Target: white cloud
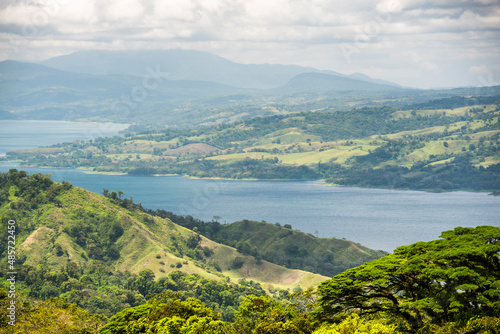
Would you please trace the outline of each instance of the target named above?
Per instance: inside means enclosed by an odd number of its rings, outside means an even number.
[[[489,73],[490,73],[490,71],[487,66],[483,65],[478,65],[480,66],[471,66],[468,71],[470,73],[474,75],[485,75]]]
[[[0,59],[38,60],[83,49],[171,48],[200,49],[228,57],[232,60],[250,63],[293,63],[344,72],[361,72],[404,84],[424,87],[474,84],[475,76],[479,68],[494,68],[499,62],[497,58],[500,53],[500,3],[496,0],[368,0],[272,0],[43,0],[6,0],[0,7]],[[339,45],[351,45],[359,49],[347,63]]]

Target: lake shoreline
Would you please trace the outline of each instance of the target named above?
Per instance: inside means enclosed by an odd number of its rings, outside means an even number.
[[[96,171],[83,167],[78,167],[74,168],[68,167],[53,167],[29,165],[30,166],[17,166],[20,168],[25,167],[30,168],[53,169],[57,169],[61,170],[68,169],[72,169],[81,170],[84,174],[107,175],[123,175],[143,177],[178,177],[195,180],[208,180],[231,181],[242,181],[267,182],[265,181],[274,182],[316,182],[320,185],[330,187],[347,188],[368,189],[394,191],[409,191],[429,193],[453,193],[457,192],[476,193],[487,193],[492,196],[498,197],[500,194],[495,194],[495,191],[487,190],[480,191],[469,189],[459,189],[447,191],[441,190],[428,190],[405,188],[374,187],[370,187],[355,185],[342,185],[330,183],[327,183],[325,179],[305,179],[301,180],[293,179],[267,179],[245,178],[238,179],[234,178],[210,177],[204,177],[176,174],[162,174],[140,175],[118,172],[108,172]],[[22,162],[21,160],[11,161],[0,161],[0,164],[5,163],[11,163]]]

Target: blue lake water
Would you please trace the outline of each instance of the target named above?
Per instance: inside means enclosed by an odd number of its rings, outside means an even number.
[[[99,137],[105,137],[117,135],[121,131],[127,128],[127,124],[88,122],[45,121],[41,120],[0,120],[0,155],[4,155],[7,151],[16,149],[31,148],[42,146],[47,146],[59,143],[77,140],[90,140]]]
[[[266,221],[271,223],[290,224],[296,229],[322,237],[344,238],[358,242],[371,248],[391,251],[399,246],[420,241],[436,239],[442,231],[452,229],[457,226],[500,225],[500,197],[494,197],[484,193],[456,192],[446,193],[437,193],[324,186],[321,182],[297,181],[246,181],[189,179],[175,176],[147,177],[139,176],[88,174],[80,170],[68,169],[17,168],[33,173],[37,172],[50,173],[56,181],[67,180],[77,186],[99,193],[105,188],[109,190],[121,190],[128,196],[133,196],[135,202],[152,209],[163,209],[179,214],[188,214],[204,220],[210,220],[216,215],[223,224],[243,219]],[[2,163],[0,167],[0,173],[16,166],[11,163]]]

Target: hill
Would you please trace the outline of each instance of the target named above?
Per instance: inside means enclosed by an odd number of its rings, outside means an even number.
[[[253,117],[289,114],[298,112],[328,110],[345,111],[355,107],[386,105],[396,107],[419,103],[423,105],[433,99],[477,95],[494,95],[497,89],[489,87],[446,90],[419,90],[404,88],[390,82],[371,78],[359,73],[347,75],[331,71],[323,71],[312,68],[289,65],[257,64],[239,64],[209,53],[189,50],[94,51],[79,52],[53,58],[39,64],[10,61],[0,62],[0,119],[37,119],[83,121],[107,121],[132,124],[135,131],[170,128],[188,128],[217,125],[245,120]]]
[[[337,185],[359,186],[437,191],[463,190],[486,191],[499,191],[500,187],[498,146],[500,133],[500,95],[472,97],[464,96],[434,100],[430,102],[396,108],[387,106],[356,108],[341,112],[330,109],[252,118],[248,120],[208,127],[184,130],[174,129],[151,131],[89,142],[67,143],[36,150],[20,150],[7,152],[8,159],[22,159],[26,165],[54,167],[81,167],[90,168],[97,172],[118,172],[136,175],[175,174],[197,177],[212,177],[242,179],[322,179]]]
[[[173,80],[162,75],[161,71],[153,73],[156,77],[144,80],[146,72],[139,76],[127,74],[111,74],[107,75],[99,74],[78,73],[56,69],[42,65],[12,61],[2,61],[0,65],[0,100],[3,108],[9,110],[8,118],[29,119],[75,120],[82,119],[105,119],[116,118],[132,120],[137,116],[135,112],[140,108],[152,111],[161,108],[172,107],[197,99],[215,96],[220,96],[243,93],[243,90],[226,85],[205,81],[183,80]],[[151,69],[152,73],[158,69]]]
[[[377,82],[361,80],[364,76],[356,76],[357,79],[322,73],[302,73],[293,78],[284,85],[274,90],[283,94],[294,94],[302,92],[329,92],[338,91],[345,92],[354,91],[375,92],[400,91],[401,89],[392,84],[381,84]]]
[[[346,75],[331,71],[323,71],[312,68],[289,65],[255,64],[239,64],[206,52],[184,50],[142,51],[83,51],[53,58],[39,64],[10,61],[0,62],[0,100],[2,107],[0,119],[34,119],[92,121],[110,121],[133,124],[141,128],[188,127],[226,123],[258,116],[272,115],[301,110],[311,102],[332,105],[341,108],[355,104],[373,104],[367,99],[375,94],[395,103],[414,94],[414,90],[406,90],[386,81],[370,78],[361,74]],[[335,88],[332,81],[349,83],[350,95]],[[305,75],[317,74],[327,76],[329,80],[313,79],[315,85],[301,77]],[[406,97],[394,96],[393,90],[398,91]],[[425,102],[426,98],[415,101]]]
[[[20,222],[17,242],[20,246],[20,254],[24,264],[34,266],[42,264],[58,270],[65,268],[68,262],[72,262],[81,267],[88,266],[92,260],[103,261],[116,271],[137,273],[147,268],[152,270],[156,277],[165,276],[175,270],[190,274],[198,274],[204,277],[214,279],[224,279],[228,277],[236,281],[243,278],[250,279],[265,285],[271,284],[277,287],[287,288],[299,285],[310,287],[320,282],[325,277],[302,271],[290,270],[265,261],[256,261],[254,257],[239,253],[234,248],[219,244],[204,237],[165,218],[151,216],[128,200],[122,201],[97,195],[86,190],[67,184],[58,184],[52,181],[46,176],[39,174],[28,176],[23,172],[12,171],[8,174],[2,174],[1,217],[8,217]],[[237,269],[233,263],[236,257],[242,262]],[[43,201],[40,196],[46,196]],[[183,264],[177,267],[178,262]]]
[[[312,235],[293,229],[290,225],[271,224],[266,222],[260,222],[245,220],[228,224],[221,224],[216,221],[206,222],[194,219],[188,219],[162,210],[148,211],[155,216],[167,217],[178,224],[196,231],[205,236],[220,243],[236,248],[239,253],[245,254],[290,268],[301,269],[327,276],[333,276],[361,263],[370,261],[385,255],[385,252],[369,249],[359,244],[344,239],[328,238],[318,238]]]

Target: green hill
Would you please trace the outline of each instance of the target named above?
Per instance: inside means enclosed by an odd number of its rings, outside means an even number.
[[[241,279],[253,280],[268,288],[292,288],[297,286],[307,288],[315,286],[327,277],[303,271],[287,269],[266,261],[257,261],[253,256],[238,253],[236,249],[212,241],[188,229],[175,224],[169,219],[151,216],[129,200],[119,201],[104,197],[69,184],[58,184],[41,174],[26,177],[26,173],[13,170],[8,174],[3,174],[2,179],[0,215],[5,219],[14,219],[18,224],[18,233],[16,241],[19,248],[18,257],[23,264],[31,266],[44,265],[55,270],[65,269],[70,262],[82,268],[97,260],[104,263],[114,271],[138,273],[145,269],[151,269],[157,278],[167,276],[175,270],[187,274],[195,274],[208,279],[237,281]]]
[[[255,256],[257,259],[261,259],[290,268],[300,269],[331,277],[345,270],[384,256],[385,252],[372,250],[354,242],[343,239],[329,238],[318,238],[310,234],[295,230],[289,225],[272,224],[265,222],[258,222],[245,220],[229,224],[221,224],[216,221],[204,222],[194,219],[188,219],[160,210],[150,212],[155,215],[167,217],[181,225],[197,231],[215,241],[236,248],[239,253]]]

